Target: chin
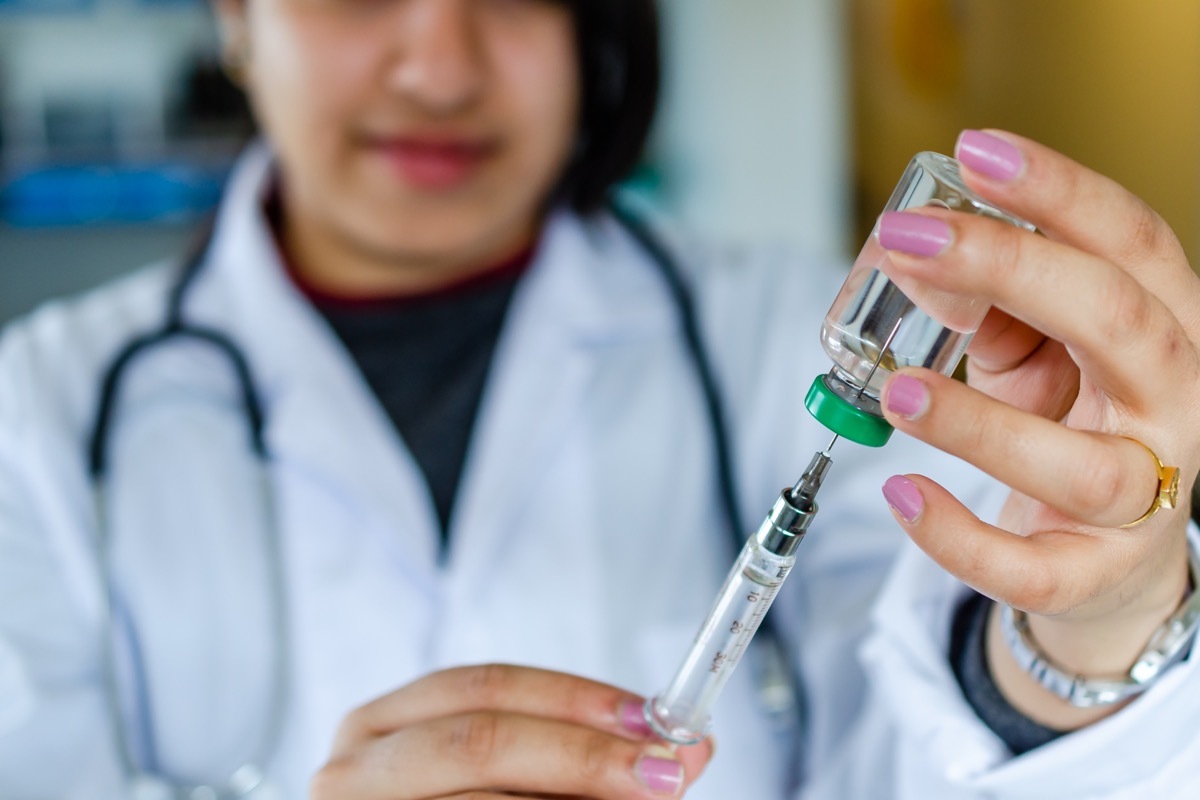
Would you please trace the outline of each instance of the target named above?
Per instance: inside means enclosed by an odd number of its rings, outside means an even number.
[[[503,227],[473,219],[448,218],[444,215],[418,215],[398,214],[358,232],[360,244],[384,257],[440,263],[470,261],[488,257],[488,250],[497,245],[498,233]]]
[[[371,205],[367,213],[360,216],[360,232],[379,249],[439,260],[459,258],[470,260],[490,258],[489,251],[510,246],[510,240],[523,233],[523,220],[535,218],[536,211],[518,212],[512,203],[497,199],[465,196],[455,197],[444,196],[433,198],[404,198],[403,202]]]

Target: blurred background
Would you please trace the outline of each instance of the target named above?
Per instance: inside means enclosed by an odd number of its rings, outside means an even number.
[[[1122,181],[1163,213],[1200,265],[1200,3],[1195,0],[1003,0],[662,0],[666,23],[668,83],[659,129],[634,187],[687,226],[724,241],[780,243],[849,261],[913,152],[926,149],[950,152],[962,127],[1004,127],[1039,139]],[[0,323],[51,297],[85,288],[127,269],[179,252],[218,197],[224,175],[250,127],[243,100],[220,72],[216,35],[204,0],[0,0]]]

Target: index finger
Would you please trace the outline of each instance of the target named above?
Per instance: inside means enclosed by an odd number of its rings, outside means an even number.
[[[331,758],[315,779],[321,797],[396,800],[456,796],[486,789],[558,797],[584,797],[602,800],[652,800],[657,797],[678,795],[702,773],[712,753],[706,742],[674,753],[661,745],[632,741],[596,730],[542,718],[496,712],[477,712],[438,718],[372,740],[350,752]]]
[[[338,732],[333,749],[335,756],[362,742],[426,720],[478,711],[499,711],[539,717],[580,725],[636,739],[652,738],[652,732],[642,716],[642,698],[616,687],[569,674],[534,668],[497,664],[453,668],[431,674],[366,704],[348,714]]]
[[[963,166],[962,176],[971,188],[1003,209],[1032,222],[1047,236],[1112,262],[1129,273],[1167,305],[1182,320],[1192,319],[1195,293],[1200,287],[1178,240],[1167,223],[1139,197],[1112,180],[1035,141],[1005,131],[991,130],[968,130],[961,133],[954,152]]]

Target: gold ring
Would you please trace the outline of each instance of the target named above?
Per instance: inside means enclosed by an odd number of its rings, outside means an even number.
[[[1165,466],[1151,448],[1136,438],[1125,436],[1125,438],[1139,445],[1149,453],[1155,464],[1159,484],[1157,492],[1148,510],[1136,520],[1120,526],[1121,529],[1134,527],[1146,521],[1155,515],[1160,508],[1174,509],[1177,504],[1179,490],[1179,467]]]

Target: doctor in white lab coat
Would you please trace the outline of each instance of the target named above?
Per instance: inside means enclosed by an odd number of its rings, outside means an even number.
[[[163,264],[10,325],[0,340],[0,798],[162,797],[165,784],[220,784],[250,761],[266,775],[248,796],[701,798],[1192,797],[1200,788],[1200,680],[1192,658],[1165,671],[1141,697],[1123,705],[1076,710],[1025,675],[990,624],[986,656],[997,690],[1016,715],[1063,734],[1016,757],[968,702],[947,658],[952,618],[970,588],[1029,611],[1041,648],[1084,676],[1121,673],[1186,593],[1186,508],[1161,511],[1132,529],[1117,528],[1145,511],[1155,474],[1138,438],[1192,483],[1200,460],[1200,421],[1188,402],[1197,381],[1196,281],[1166,226],[1120,188],[1034,143],[1008,134],[967,132],[957,150],[972,186],[1043,228],[1045,239],[941,212],[886,217],[879,230],[898,274],[997,304],[977,338],[971,382],[1004,401],[917,369],[892,379],[883,400],[900,434],[883,450],[841,445],[796,570],[773,608],[804,686],[799,727],[775,729],[755,694],[759,653],[737,671],[715,711],[714,739],[672,751],[657,745],[638,715],[639,701],[669,680],[733,557],[717,499],[714,442],[674,301],[645,249],[598,206],[608,187],[634,160],[654,107],[656,64],[652,2],[516,0],[220,0],[230,52],[243,69],[265,136],[238,164],[182,310],[189,323],[223,333],[244,353],[263,403],[269,480],[259,483],[229,362],[211,348],[185,339],[148,351],[124,377],[108,443],[107,502],[94,506],[85,453],[107,368],[131,339],[162,327],[179,267]],[[815,333],[841,278],[824,265],[699,253],[675,242],[728,413],[735,487],[751,527],[827,438],[799,407],[808,381],[829,367]],[[331,307],[460,297],[501,265],[510,282],[447,518],[425,469]],[[104,678],[111,647],[116,689]]]

